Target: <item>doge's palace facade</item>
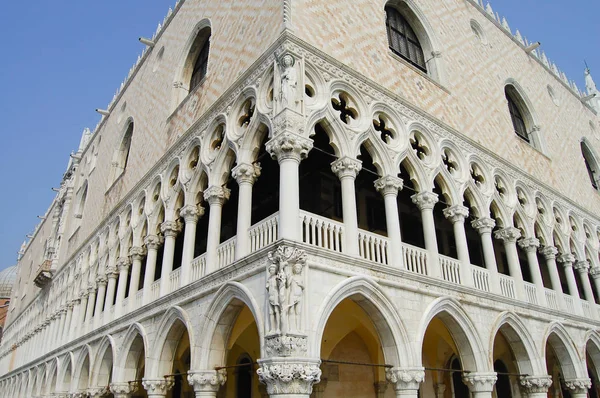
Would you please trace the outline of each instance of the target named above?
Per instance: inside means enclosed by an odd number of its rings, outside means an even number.
[[[535,44],[527,41],[491,8],[475,0],[359,0],[350,7],[344,1],[294,0],[234,1],[180,0],[151,38],[141,40],[147,47],[106,109],[95,131],[84,131],[77,153],[72,156],[56,197],[31,240],[21,249],[18,267],[20,283],[15,286],[0,351],[0,397],[436,397],[598,397],[600,361],[600,198],[599,194],[600,102],[590,71],[586,71],[586,93],[580,91]]]

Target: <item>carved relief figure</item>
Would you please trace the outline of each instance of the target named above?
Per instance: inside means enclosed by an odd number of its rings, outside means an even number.
[[[297,78],[297,72],[295,66],[295,60],[291,55],[287,54],[281,58],[281,66],[282,70],[281,75],[281,84],[280,101],[282,109],[288,107],[294,110],[296,106],[297,88],[298,83]]]
[[[302,278],[302,264],[297,263],[292,266],[292,274],[288,280],[289,298],[289,304],[287,308],[289,312],[289,316],[290,330],[299,331],[301,327],[300,323],[302,310],[302,299],[304,291],[304,284]]]
[[[269,275],[267,280],[267,284],[266,288],[268,292],[269,308],[269,314],[271,330],[276,333],[279,333],[281,324],[281,310],[279,296],[277,266],[271,263],[268,268]]]

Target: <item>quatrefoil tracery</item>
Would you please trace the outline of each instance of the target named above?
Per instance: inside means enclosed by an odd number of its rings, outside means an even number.
[[[355,107],[352,106],[353,102],[349,96],[345,92],[341,92],[336,96],[332,97],[331,102],[333,109],[339,112],[339,116],[341,121],[346,124],[351,124],[353,120],[357,120],[358,116],[358,112]]]

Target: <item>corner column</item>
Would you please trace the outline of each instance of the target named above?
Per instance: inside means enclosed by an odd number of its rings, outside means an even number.
[[[591,267],[589,272],[594,282],[594,284],[596,287],[597,292],[600,292],[600,267]]]
[[[529,269],[536,289],[537,305],[546,306],[545,288],[544,287],[540,268],[537,256],[537,251],[540,245],[538,238],[523,238],[518,241],[519,246],[526,252]]]
[[[485,373],[476,373],[468,373],[463,375],[463,381],[468,387],[472,395],[472,398],[492,398],[492,394],[495,384],[497,380],[497,376],[495,372]]]
[[[516,227],[506,227],[495,232],[495,238],[503,241],[504,247],[506,252],[510,275],[513,279],[515,284],[515,293],[517,300],[526,301],[526,298],[524,288],[523,279],[518,256],[516,242],[521,236],[521,232]]]
[[[460,205],[453,206],[443,210],[444,215],[453,225],[455,239],[455,243],[457,250],[457,257],[461,264],[460,272],[462,285],[469,286],[473,286],[473,275],[465,229],[464,226],[464,221],[469,214],[469,210],[467,207]]]
[[[249,241],[249,230],[251,226],[252,202],[252,197],[253,185],[261,173],[260,165],[247,163],[243,163],[238,165],[232,170],[231,174],[238,184],[239,188],[238,210],[237,231],[235,257],[236,260],[244,257],[250,252]]]
[[[213,370],[209,370],[205,371],[198,371],[188,372],[188,383],[193,388],[196,398],[207,397],[216,398],[219,390],[227,381],[226,373]]]
[[[211,186],[204,191],[204,199],[210,204],[206,257],[206,265],[207,267],[206,274],[209,274],[218,269],[218,260],[217,249],[220,243],[221,226],[222,216],[222,208],[225,201],[229,199],[230,195],[230,190],[224,187],[216,186]]]
[[[341,182],[343,219],[344,227],[344,245],[345,247],[343,251],[347,254],[357,256],[359,253],[357,210],[356,203],[355,180],[362,167],[362,162],[358,160],[347,157],[343,157],[331,163],[332,172],[337,175]]]
[[[402,249],[401,233],[397,200],[398,191],[403,188],[403,180],[394,176],[386,176],[376,180],[374,184],[377,191],[381,193],[384,199],[388,237],[390,241],[390,255],[391,253],[390,265],[400,268],[404,268]]]
[[[391,368],[386,370],[386,378],[394,387],[396,398],[417,398],[420,385],[424,380],[425,376],[424,368]]]
[[[551,281],[552,289],[556,292],[557,302],[559,309],[566,310],[564,301],[564,297],[557,266],[556,257],[558,253],[558,248],[551,246],[547,246],[539,250],[540,252],[545,258]]]
[[[547,375],[541,376],[521,376],[520,383],[525,393],[527,398],[547,398],[547,395],[549,388],[552,384],[552,377]]]
[[[152,299],[151,291],[151,287],[154,281],[155,271],[156,270],[157,254],[158,249],[163,242],[162,237],[155,235],[148,235],[144,240],[147,250],[146,266],[143,285],[143,305],[148,304]]]
[[[278,161],[280,169],[279,206],[279,238],[284,239],[301,241],[299,191],[299,164],[306,157],[313,146],[312,140],[287,130],[291,130],[291,126],[289,127],[282,126],[283,132],[276,132],[276,135],[266,143],[266,150],[270,153],[272,157]],[[302,118],[298,123],[303,123]]]
[[[164,296],[170,292],[170,282],[171,272],[173,271],[173,267],[175,244],[176,237],[182,231],[182,226],[180,222],[176,221],[166,221],[161,224],[161,231],[164,237],[164,246],[160,286],[160,297]]]
[[[439,252],[435,228],[435,223],[433,213],[433,209],[438,200],[438,195],[432,192],[424,191],[411,196],[412,202],[418,207],[421,212],[423,227],[425,245],[429,256],[430,262],[428,260],[430,276],[438,278],[441,278],[441,275],[439,261]]]
[[[204,214],[204,208],[197,205],[185,205],[180,211],[180,215],[184,220],[185,224],[181,271],[180,282],[180,286],[185,286],[191,282],[191,265],[194,258],[194,254],[196,231],[198,219]]]

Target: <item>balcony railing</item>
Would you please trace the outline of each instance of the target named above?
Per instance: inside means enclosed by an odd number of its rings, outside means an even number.
[[[429,275],[428,258],[427,251],[423,249],[412,246],[407,244],[402,244],[402,251],[405,265],[407,270],[418,274],[425,275]]]
[[[277,240],[278,236],[278,226],[279,214],[276,213],[251,227],[249,231],[250,243],[250,252],[253,253],[271,244]]]
[[[365,259],[371,261],[381,264],[388,264],[388,241],[386,237],[368,232],[364,231],[359,231],[358,238],[359,255]]]
[[[514,299],[516,298],[515,284],[514,279],[508,276],[500,274],[499,277],[501,294],[506,297]]]
[[[548,307],[549,307],[555,310],[559,310],[560,308],[558,301],[558,296],[556,292],[550,289],[545,288],[545,292],[546,300]]]
[[[34,283],[37,287],[42,288],[49,283],[52,278],[53,274],[51,267],[53,262],[50,260],[45,260],[38,268],[34,279]]]
[[[440,261],[442,278],[447,281],[457,284],[461,284],[460,269],[460,262],[457,260],[446,256],[440,255]]]
[[[538,304],[537,299],[537,290],[535,285],[531,283],[527,282],[523,282],[527,301],[528,302],[532,304]]]
[[[318,216],[304,211],[300,211],[302,242],[315,246],[338,252],[342,252],[343,229],[343,224],[335,221],[324,218]]]
[[[472,267],[474,287],[479,290],[487,292],[491,292],[490,285],[490,279],[489,272],[487,269],[476,266]]]

